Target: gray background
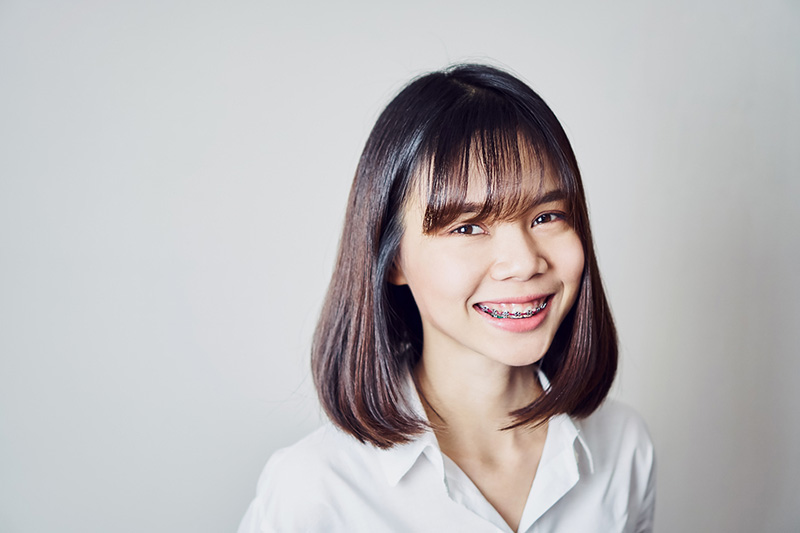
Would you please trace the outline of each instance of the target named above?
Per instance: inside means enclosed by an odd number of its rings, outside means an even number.
[[[566,126],[584,174],[601,266],[620,330],[623,363],[614,394],[644,413],[656,441],[659,461],[657,524],[659,532],[790,532],[800,527],[800,386],[800,284],[797,273],[800,251],[800,4],[796,1],[617,1],[397,2],[95,1],[0,1],[0,528],[2,532],[233,532],[253,493],[257,475],[271,452],[298,439],[321,422],[306,363],[309,340],[330,273],[350,180],[366,136],[381,108],[410,76],[460,60],[485,60],[513,69],[546,98]]]

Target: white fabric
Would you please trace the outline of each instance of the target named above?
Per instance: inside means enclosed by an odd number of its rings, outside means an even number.
[[[259,480],[257,494],[240,524],[239,533],[352,532],[512,532],[507,524],[458,466],[440,451],[434,433],[428,432],[409,443],[384,450],[360,443],[328,423],[294,445],[276,452],[269,460]],[[614,401],[607,401],[590,417],[577,421],[563,414],[550,419],[543,454],[524,509],[518,531],[528,533],[562,532],[635,533],[652,531],[655,486],[653,445],[643,421],[633,410]]]

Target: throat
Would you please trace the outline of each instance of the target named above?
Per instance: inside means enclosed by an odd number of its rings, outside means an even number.
[[[469,445],[452,447],[454,442],[440,443],[443,453],[449,457],[472,482],[485,498],[496,510],[513,531],[517,531],[527,502],[531,487],[535,478],[541,458],[547,433],[547,423],[533,430],[525,428],[521,429],[515,446],[510,449],[500,446],[491,450],[478,450]]]
[[[510,413],[531,403],[543,393],[535,366],[509,367],[505,365],[477,365],[473,367],[461,358],[458,366],[453,360],[442,363],[441,358],[429,357],[424,353],[415,370],[415,380],[428,418],[431,422],[442,453],[452,460],[469,479],[512,529],[517,531],[540,460],[547,432],[547,423],[535,428],[521,427],[505,430],[513,421]]]
[[[440,368],[436,361],[426,360],[424,356],[415,369],[415,380],[430,421],[452,432],[481,439],[511,425],[516,420],[509,414],[530,404],[543,393],[535,367],[509,367],[505,365],[481,365],[473,369],[467,369],[468,364],[464,364],[454,372],[454,365],[445,365]]]

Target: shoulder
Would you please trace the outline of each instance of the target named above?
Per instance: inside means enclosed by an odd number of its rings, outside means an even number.
[[[314,531],[331,526],[338,513],[331,505],[357,471],[367,470],[370,457],[366,446],[337,429],[331,423],[327,423],[296,443],[273,453],[263,470],[259,479],[256,496],[240,526],[239,533],[282,531]]]
[[[652,531],[655,500],[655,480],[656,470],[654,445],[645,421],[633,408],[614,400],[608,400],[589,417],[579,421],[580,434],[591,454],[594,468],[593,479],[600,480],[606,491],[615,492],[620,508],[625,508],[633,531]]]
[[[343,481],[364,471],[370,471],[373,458],[369,446],[361,443],[351,436],[344,433],[330,423],[327,423],[291,446],[276,451],[267,462],[259,481],[259,491],[273,497],[279,495],[284,500],[297,500],[308,501],[335,489]]]
[[[581,434],[594,454],[596,449],[598,453],[632,451],[652,455],[654,449],[652,439],[646,423],[639,413],[629,406],[612,399],[608,399],[592,414],[579,422]]]
[[[345,457],[354,453],[359,444],[355,439],[341,432],[328,422],[291,446],[277,450],[269,459],[260,483],[266,481],[266,473],[273,479],[289,481],[298,477],[317,477],[324,474],[328,469],[333,467]]]

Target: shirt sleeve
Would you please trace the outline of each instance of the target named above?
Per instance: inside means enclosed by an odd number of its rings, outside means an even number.
[[[310,530],[301,521],[307,515],[299,490],[302,477],[298,472],[292,472],[293,468],[284,459],[287,450],[283,449],[276,452],[270,457],[259,478],[255,497],[249,506],[239,526],[238,533],[273,533],[293,531],[302,532]]]
[[[239,525],[238,533],[261,533],[261,524],[263,521],[263,514],[255,499],[254,501],[253,499]]]
[[[269,459],[259,478],[256,495],[247,510],[239,525],[238,533],[266,533],[270,531],[267,527],[266,521],[268,504],[267,497],[269,490],[270,471],[274,469],[277,453]]]
[[[645,487],[640,507],[640,512],[636,524],[636,533],[652,533],[654,528],[655,495],[656,489],[656,468],[654,450],[648,434],[648,448],[643,463],[644,463],[643,474],[646,475]]]

